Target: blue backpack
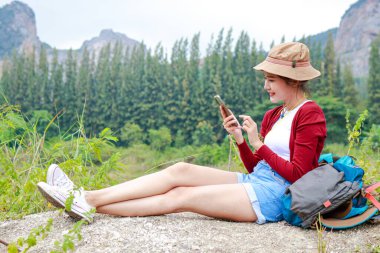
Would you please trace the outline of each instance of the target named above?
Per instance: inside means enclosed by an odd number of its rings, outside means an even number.
[[[380,187],[380,182],[367,187],[363,187],[363,180],[364,170],[356,165],[352,157],[348,156],[336,157],[331,154],[326,154],[321,156],[319,160],[320,166],[312,170],[288,187],[282,198],[284,219],[289,223],[293,225],[305,228],[313,227],[319,217],[322,225],[328,228],[335,229],[347,229],[361,224],[371,219],[380,220],[380,215],[375,216],[380,209],[380,204],[375,198],[372,193],[376,188]],[[367,204],[367,199],[375,206],[370,208]]]

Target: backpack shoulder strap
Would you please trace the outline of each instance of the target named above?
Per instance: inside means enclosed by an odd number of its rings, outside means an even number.
[[[372,193],[374,193],[376,189],[380,187],[380,182],[375,183],[365,188],[364,189],[364,197],[371,201],[376,208],[380,211],[380,202],[376,200],[376,199]]]

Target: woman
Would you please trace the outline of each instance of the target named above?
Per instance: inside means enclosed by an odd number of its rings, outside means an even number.
[[[271,49],[267,58],[254,69],[264,72],[265,78],[264,87],[273,103],[283,101],[283,105],[270,110],[265,114],[260,131],[265,141],[260,140],[256,123],[251,117],[244,115],[240,116],[243,121],[241,126],[233,115],[227,117],[221,112],[224,118],[223,125],[228,132],[233,135],[238,145],[242,161],[250,174],[231,172],[185,163],[178,163],[161,171],[104,189],[92,191],[77,190],[73,191],[74,185],[71,181],[57,165],[49,166],[47,183],[42,182],[38,183],[38,188],[47,199],[57,207],[63,207],[71,192],[74,191],[74,201],[69,215],[91,221],[93,214],[88,213],[92,208],[96,208],[96,212],[124,216],[147,216],[189,211],[213,217],[237,221],[256,222],[260,224],[270,221],[282,220],[281,203],[280,199],[287,186],[318,165],[317,162],[326,137],[326,127],[324,115],[320,107],[315,102],[305,99],[305,84],[309,80],[317,77],[321,74],[310,65],[309,50],[304,44],[296,42],[279,44]],[[254,154],[244,140],[242,130],[247,133],[250,145],[255,149]]]

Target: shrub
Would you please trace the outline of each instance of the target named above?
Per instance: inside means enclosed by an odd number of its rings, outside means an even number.
[[[213,130],[210,124],[211,123],[209,123],[205,121],[200,121],[202,122],[199,122],[193,134],[193,144],[197,146],[206,145],[210,145],[215,143],[216,142],[216,138],[213,132]]]
[[[161,127],[159,130],[151,129],[147,132],[149,132],[149,137],[150,145],[151,145],[153,149],[161,151],[165,150],[165,149],[171,144],[172,140],[171,134],[169,128],[165,127]]]

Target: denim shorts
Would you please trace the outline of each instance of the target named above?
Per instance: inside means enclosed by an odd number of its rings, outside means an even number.
[[[248,174],[238,173],[238,183],[242,183],[246,190],[254,210],[258,219],[256,222],[260,224],[267,222],[274,222],[283,220],[282,211],[282,205],[281,198],[290,183],[287,181],[276,172],[263,160],[257,164],[252,173]]]

